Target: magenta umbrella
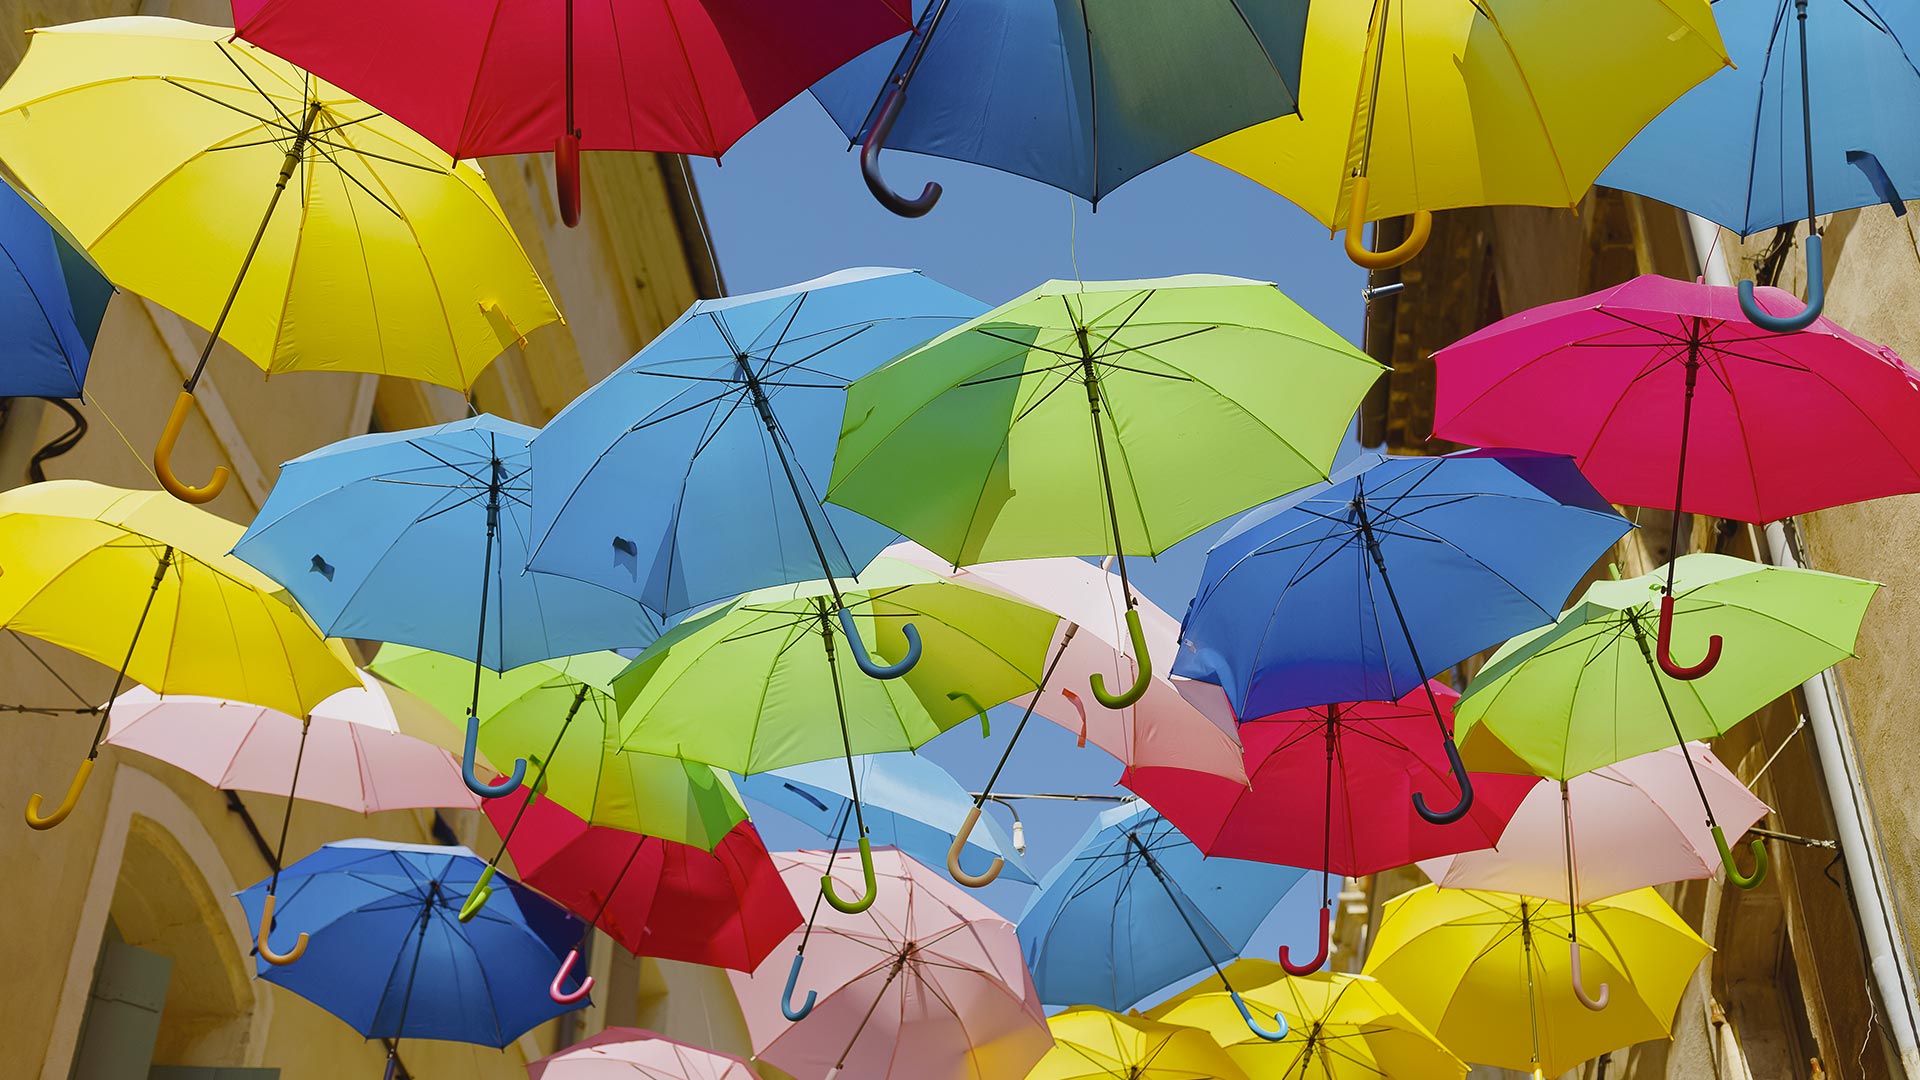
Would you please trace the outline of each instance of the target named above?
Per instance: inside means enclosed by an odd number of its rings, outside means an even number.
[[[530,1080],[759,1080],[749,1063],[734,1055],[683,1043],[652,1032],[633,1028],[611,1027],[587,1039],[526,1065]]]

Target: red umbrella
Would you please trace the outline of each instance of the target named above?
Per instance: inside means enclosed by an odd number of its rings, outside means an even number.
[[[1313,706],[1244,722],[1240,728],[1249,787],[1216,776],[1168,768],[1128,768],[1120,780],[1154,806],[1206,854],[1323,870],[1323,893],[1318,954],[1309,965],[1293,964],[1284,946],[1279,958],[1291,973],[1306,974],[1326,960],[1331,913],[1329,875],[1362,876],[1424,859],[1494,846],[1538,776],[1471,773],[1476,796],[1466,816],[1444,825],[1404,812],[1413,792],[1425,791],[1436,797],[1459,792],[1425,690],[1417,689],[1397,701]],[[1428,682],[1449,729],[1458,694],[1441,683]]]
[[[780,0],[752,3],[714,3],[709,0],[615,0],[579,5],[567,0],[232,0],[236,34],[347,90],[417,131],[457,158],[555,150],[561,213],[569,227],[578,221],[578,154],[581,149],[667,152],[717,157],[761,120],[825,75],[874,45],[912,29],[911,0]]]

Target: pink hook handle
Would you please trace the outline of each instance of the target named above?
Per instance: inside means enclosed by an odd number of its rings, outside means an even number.
[[[1292,962],[1289,957],[1290,947],[1284,944],[1279,947],[1278,957],[1280,964],[1291,976],[1303,976],[1315,972],[1326,962],[1330,949],[1330,907],[1324,906],[1320,909],[1318,931],[1318,950],[1310,962],[1304,965],[1299,965]]]
[[[591,975],[584,977],[578,990],[569,993],[562,990],[562,985],[572,970],[579,957],[578,949],[570,950],[550,984],[549,993],[552,1001],[562,1004],[575,1004],[586,998],[592,990],[595,981]]]
[[[1571,982],[1576,997],[1583,1006],[1592,1011],[1601,1011],[1607,1007],[1610,996],[1610,984],[1601,982],[1597,996],[1589,997],[1584,988],[1581,965],[1581,953],[1577,941],[1570,941]]]
[[[1720,659],[1723,642],[1721,635],[1711,635],[1704,659],[1693,666],[1683,666],[1673,659],[1671,652],[1672,634],[1675,600],[1671,594],[1663,594],[1661,598],[1656,643],[1656,659],[1663,672],[1675,680],[1691,681],[1702,677],[1712,671]]]

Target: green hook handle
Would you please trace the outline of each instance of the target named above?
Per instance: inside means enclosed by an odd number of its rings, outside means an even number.
[[[869,838],[862,836],[858,842],[865,888],[865,894],[853,902],[842,900],[835,892],[833,879],[830,874],[823,874],[821,880],[822,896],[830,906],[845,914],[859,914],[871,907],[877,896],[876,879]]]
[[[981,724],[981,730],[982,738],[991,738],[990,720],[987,710],[971,695],[965,692],[948,692],[946,696],[950,700],[961,702],[974,710]]]
[[[1767,875],[1770,863],[1763,838],[1755,838],[1749,846],[1756,859],[1756,867],[1751,875],[1745,875],[1738,869],[1734,855],[1727,842],[1720,826],[1713,825],[1711,831],[1729,879],[1734,884],[1744,890],[1751,890],[1763,882]]]
[[[1129,608],[1126,613],[1126,620],[1136,663],[1138,668],[1134,683],[1124,692],[1116,696],[1107,692],[1103,675],[1096,672],[1090,676],[1090,689],[1096,700],[1110,710],[1125,709],[1140,700],[1149,688],[1153,675],[1148,646],[1137,609]]]
[[[496,872],[496,866],[489,864],[478,878],[458,913],[458,921],[462,923],[470,922],[486,904],[492,892],[489,884]]]

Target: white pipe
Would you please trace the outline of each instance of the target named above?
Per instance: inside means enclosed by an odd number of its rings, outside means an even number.
[[[1840,721],[1846,710],[1830,668],[1801,685],[1808,723],[1815,737],[1817,761],[1835,818],[1836,829],[1867,950],[1870,974],[1880,999],[1880,1017],[1893,1037],[1907,1080],[1920,1080],[1920,1040],[1916,1040],[1916,985],[1910,955],[1899,935],[1899,927],[1888,915],[1890,899],[1878,840],[1855,773],[1858,759],[1848,726]],[[1716,246],[1721,235],[1718,225],[1688,213],[1689,232],[1706,282],[1711,285],[1733,285],[1723,252]],[[1776,566],[1802,568],[1780,521],[1765,526],[1769,560]]]

